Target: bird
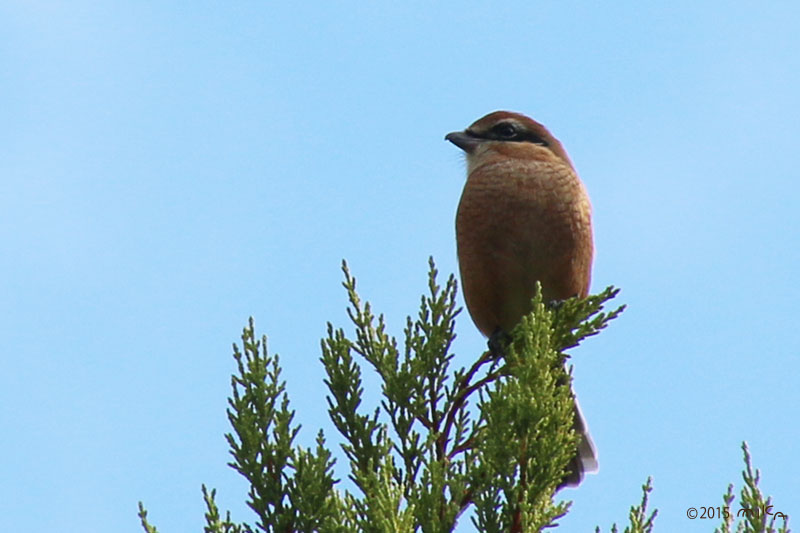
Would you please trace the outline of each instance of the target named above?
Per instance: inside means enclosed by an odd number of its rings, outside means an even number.
[[[522,114],[508,111],[495,111],[477,120],[464,130],[449,133],[444,138],[465,152],[467,165],[467,177],[457,210],[456,221],[457,253],[464,297],[470,316],[480,332],[496,343],[499,335],[507,335],[530,309],[537,281],[540,285],[545,302],[559,302],[574,296],[585,297],[589,290],[594,247],[589,196],[562,144],[540,123]],[[576,398],[574,428],[579,437],[578,451],[568,466],[566,475],[560,487],[580,485],[584,472],[596,472],[598,467],[596,450]]]

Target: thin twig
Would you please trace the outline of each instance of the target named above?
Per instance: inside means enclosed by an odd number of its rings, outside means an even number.
[[[449,434],[458,412],[464,405],[468,397],[477,389],[503,375],[503,368],[495,372],[489,374],[474,384],[469,386],[469,382],[483,365],[494,360],[494,355],[488,350],[476,361],[465,375],[461,379],[458,385],[457,390],[450,408],[448,412],[442,432],[437,442],[437,455],[439,460],[445,457],[445,450],[446,444],[449,438]]]

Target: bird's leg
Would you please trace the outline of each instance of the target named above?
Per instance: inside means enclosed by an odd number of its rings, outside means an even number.
[[[571,295],[570,298],[557,299],[546,301],[545,305],[548,310],[555,311],[559,311],[564,305],[568,299],[577,297],[580,295],[576,293]]]
[[[505,346],[511,341],[511,337],[499,327],[497,327],[488,340],[488,348],[494,359],[501,359],[505,354]]]

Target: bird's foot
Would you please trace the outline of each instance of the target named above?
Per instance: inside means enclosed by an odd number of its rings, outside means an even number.
[[[505,348],[511,340],[510,336],[498,327],[488,339],[488,348],[494,359],[501,359],[505,354]]]

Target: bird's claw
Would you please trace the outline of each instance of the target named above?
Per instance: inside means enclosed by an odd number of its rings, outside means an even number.
[[[505,354],[505,346],[511,341],[511,337],[500,328],[498,327],[489,338],[487,343],[490,352],[495,359],[501,359]]]

